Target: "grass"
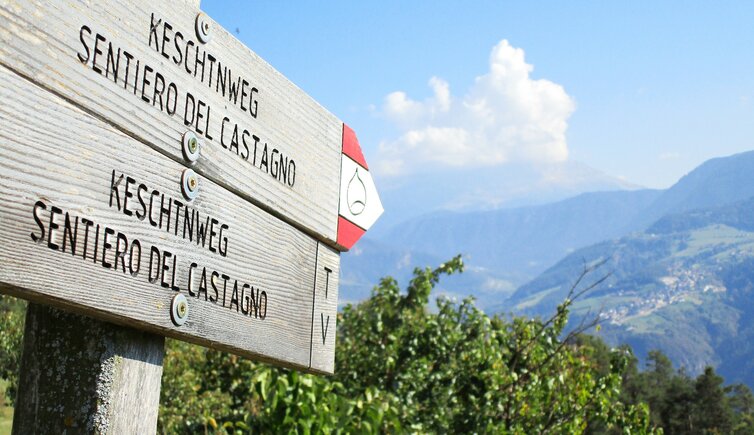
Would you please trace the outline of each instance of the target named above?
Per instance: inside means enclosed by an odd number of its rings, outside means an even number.
[[[549,294],[561,288],[557,286],[546,290],[538,292],[528,297],[515,306],[515,310],[523,310],[535,306],[543,299]]]
[[[0,435],[7,435],[11,434],[12,427],[13,413],[13,408],[3,405],[0,409]]]
[[[6,406],[4,398],[7,381],[3,379],[0,379],[0,435],[7,435],[11,434],[12,427],[13,411],[14,411],[12,407]]]
[[[752,233],[740,230],[724,225],[711,225],[691,232],[691,237],[688,241],[685,249],[676,253],[675,256],[680,257],[692,257],[700,254],[707,250],[716,248],[722,246],[726,246],[725,252],[734,249],[741,249],[745,247],[750,249],[754,238]]]

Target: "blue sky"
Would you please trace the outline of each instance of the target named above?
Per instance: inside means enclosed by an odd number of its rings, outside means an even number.
[[[370,165],[401,160],[408,169],[425,164],[440,172],[448,165],[478,165],[483,158],[466,158],[470,153],[488,158],[488,164],[546,159],[577,161],[633,183],[651,187],[666,187],[708,158],[754,149],[754,2],[450,2],[446,1],[420,2],[262,2],[202,0],[202,9],[238,38],[356,131]],[[524,76],[491,74],[490,57],[496,47],[504,68],[529,65],[534,68]],[[468,108],[481,101],[491,104],[492,118],[511,125],[495,129],[477,127],[482,116]],[[454,151],[448,137],[468,142]],[[476,78],[482,76],[489,78],[480,85]],[[385,99],[393,92],[393,101],[392,105]],[[441,139],[433,138],[432,132],[440,132]]]

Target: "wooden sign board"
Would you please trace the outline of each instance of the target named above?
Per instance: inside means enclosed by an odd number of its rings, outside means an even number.
[[[181,137],[188,130],[194,131],[203,143],[202,156],[193,166],[196,171],[304,231],[334,244],[336,240],[339,193],[339,180],[343,123],[209,18],[211,39],[206,43],[200,42],[195,31],[198,8],[170,1],[120,0],[104,2],[18,0],[0,9],[3,30],[0,34],[0,56],[5,65],[51,92],[59,95],[177,161],[182,161]]]
[[[367,228],[359,219],[344,220],[341,208],[341,165],[344,154],[344,125],[191,4],[147,1],[75,2],[3,1],[0,10],[0,98],[0,175],[0,290],[20,297],[258,359],[313,372],[333,373],[340,250],[348,249]],[[382,209],[372,185],[368,185],[352,204],[376,217]],[[171,317],[171,302],[177,293],[187,297],[188,315],[180,327]],[[199,160],[188,161],[182,139],[188,131],[199,138]],[[196,173],[195,198],[189,200],[181,186],[188,166]],[[357,178],[371,181],[364,161]]]

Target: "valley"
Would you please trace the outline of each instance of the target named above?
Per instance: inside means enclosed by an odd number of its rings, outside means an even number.
[[[585,265],[605,261],[594,277],[609,275],[603,284],[579,298],[572,307],[572,325],[586,318],[600,317],[600,329],[594,332],[613,345],[630,344],[642,362],[650,350],[660,349],[690,374],[700,374],[706,365],[712,365],[728,380],[754,386],[754,270],[754,151],[707,161],[666,190],[620,190],[584,193],[553,203],[525,207],[475,211],[439,211],[395,225],[342,259],[351,276],[343,276],[345,300],[359,300],[369,295],[369,288],[360,285],[388,274],[405,280],[415,265],[433,264],[462,252],[468,267],[465,273],[444,282],[435,296],[462,298],[472,295],[486,312],[547,317],[567,295],[574,280]]]

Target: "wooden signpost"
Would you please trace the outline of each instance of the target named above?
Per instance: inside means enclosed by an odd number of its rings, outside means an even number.
[[[0,6],[0,172],[0,290],[33,301],[28,315],[20,397],[16,415],[17,433],[48,423],[48,428],[82,428],[98,432],[155,431],[156,408],[138,428],[117,423],[117,410],[138,405],[129,394],[155,396],[133,382],[117,381],[122,391],[114,391],[112,379],[157,377],[157,396],[161,369],[161,336],[169,336],[288,367],[318,373],[333,373],[340,251],[350,248],[383,211],[354,132],[188,2],[118,1],[103,2],[2,0]],[[83,334],[82,328],[107,350],[89,356],[102,367],[93,375],[96,387],[91,412],[41,411],[42,390],[53,396],[62,392],[45,380],[38,362],[51,358],[49,338],[73,344]],[[99,320],[65,318],[78,328],[55,329],[62,315],[57,308]],[[113,355],[136,361],[118,368]],[[76,361],[57,361],[75,372]],[[103,379],[111,379],[109,388],[100,388]]]

